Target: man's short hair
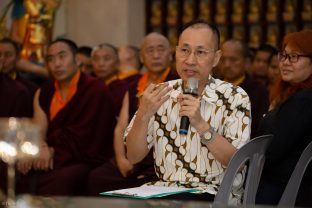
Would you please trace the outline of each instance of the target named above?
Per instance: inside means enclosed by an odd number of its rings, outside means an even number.
[[[104,48],[110,48],[113,52],[114,56],[116,57],[117,61],[119,61],[118,54],[118,50],[114,45],[107,43],[103,43],[98,45],[94,47],[93,48],[91,54],[92,57],[94,53],[94,52],[99,49]]]
[[[48,46],[49,49],[53,44],[61,42],[61,43],[65,43],[67,46],[68,44],[68,46],[73,54],[73,55],[77,55],[76,54],[78,50],[77,44],[73,41],[69,39],[63,38],[59,38],[61,39],[57,39],[51,42]]]
[[[225,42],[230,42],[238,44],[240,47],[241,55],[245,58],[250,58],[251,54],[250,49],[246,43],[246,42],[243,41],[239,39],[230,39]]]
[[[189,22],[183,26],[182,30],[179,36],[179,39],[184,30],[188,29],[189,28],[207,28],[211,30],[212,30],[213,33],[216,41],[216,49],[218,50],[220,47],[220,33],[217,27],[213,24],[211,24],[204,20],[198,19],[200,20],[194,20],[190,22]]]
[[[264,43],[263,44],[259,44],[261,45],[257,48],[257,52],[260,51],[267,52],[271,54],[277,53],[278,51],[276,48],[268,44]]]
[[[142,64],[140,60],[140,48],[137,47],[132,45],[127,45],[126,48],[131,49],[129,50],[133,51],[136,61],[137,68],[140,69],[141,69],[142,65]]]
[[[269,57],[267,63],[271,63],[270,62],[273,56],[277,54],[278,52],[278,50],[274,47],[268,44],[264,43],[263,44],[259,44],[261,45],[257,48],[256,53],[259,52],[264,52],[269,53]]]
[[[88,46],[82,46],[78,48],[77,53],[82,54],[88,57],[90,57],[91,56],[92,48]]]
[[[4,38],[0,40],[0,44],[11,44],[14,48],[17,55],[18,55],[20,51],[20,47],[17,42],[16,42],[13,40],[9,38]]]

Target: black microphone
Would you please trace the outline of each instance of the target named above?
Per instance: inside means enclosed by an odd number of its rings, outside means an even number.
[[[188,94],[192,95],[196,97],[198,96],[198,79],[192,77],[187,80],[184,90],[184,94]],[[182,116],[181,120],[180,125],[179,133],[182,134],[186,134],[188,133],[189,125],[189,118],[186,116]]]

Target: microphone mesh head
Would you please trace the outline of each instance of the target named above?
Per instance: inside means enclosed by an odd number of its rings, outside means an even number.
[[[185,92],[191,94],[197,95],[198,93],[198,82],[199,80],[193,77],[189,77],[191,78],[188,78],[186,85]]]
[[[189,89],[198,89],[198,79],[197,79],[193,77],[192,77],[188,79],[187,84]]]

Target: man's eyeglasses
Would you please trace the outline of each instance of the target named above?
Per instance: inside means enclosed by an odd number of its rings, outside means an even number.
[[[299,54],[295,53],[289,53],[289,54],[284,51],[279,53],[278,52],[278,57],[279,61],[286,61],[287,59],[292,63],[296,63],[299,59],[301,57],[312,57],[308,55]]]
[[[195,51],[194,49],[194,54],[198,61],[199,60],[207,58],[208,54],[216,51],[212,49],[196,49]],[[176,46],[176,50],[177,56],[184,58],[185,58],[189,57],[192,52],[192,49],[188,47],[182,47]]]

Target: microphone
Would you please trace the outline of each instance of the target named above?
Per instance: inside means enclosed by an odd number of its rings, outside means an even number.
[[[194,78],[195,77],[190,77],[187,81],[184,90],[184,94],[188,94],[192,95],[196,97],[198,96],[198,79]],[[188,133],[189,125],[189,118],[186,116],[182,116],[181,120],[180,125],[179,133],[182,134],[186,134]]]

